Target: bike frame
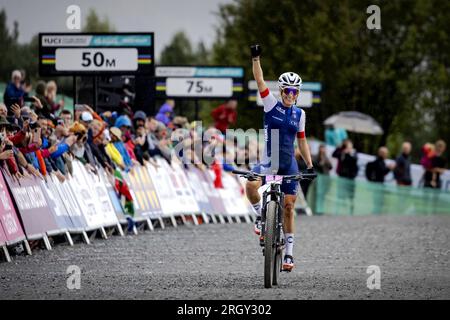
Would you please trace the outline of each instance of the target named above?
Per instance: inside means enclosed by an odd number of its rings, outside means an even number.
[[[280,240],[281,236],[281,231],[283,227],[283,222],[284,220],[283,215],[284,195],[281,191],[281,184],[283,180],[283,176],[267,176],[266,179],[272,177],[274,179],[265,185],[269,186],[264,190],[262,198],[262,210],[261,214],[262,218],[261,222],[262,228],[261,232],[261,236],[264,237],[266,220],[266,215],[267,203],[270,201],[275,201],[278,206],[277,215],[277,219],[276,223],[278,227],[277,228],[277,240]]]

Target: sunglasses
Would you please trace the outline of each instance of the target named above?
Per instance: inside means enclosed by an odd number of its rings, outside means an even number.
[[[288,94],[292,93],[294,97],[295,96],[299,93],[299,89],[291,87],[286,87],[282,89],[282,92],[286,95],[290,95]]]

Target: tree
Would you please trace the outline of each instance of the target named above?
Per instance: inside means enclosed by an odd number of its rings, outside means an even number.
[[[1,48],[0,53],[0,80],[6,82],[10,81],[11,72],[15,69],[25,69],[29,79],[37,79],[38,47],[38,39],[36,35],[29,44],[19,44],[18,41],[19,34],[17,21],[14,21],[12,32],[7,28],[7,16],[5,10],[1,10],[0,13],[0,44]]]
[[[379,121],[386,133],[376,141],[371,137],[364,137],[367,152],[372,152],[380,145],[386,144],[390,135],[400,135],[406,139],[410,137],[411,127],[422,128],[425,113],[430,120],[440,116],[449,121],[449,73],[448,22],[450,18],[450,6],[448,2],[436,0],[361,1],[357,0],[338,1],[328,0],[306,1],[285,0],[281,2],[266,0],[237,0],[233,3],[220,6],[218,14],[220,22],[213,51],[213,61],[225,64],[244,65],[251,76],[251,62],[248,48],[251,43],[260,43],[263,47],[262,64],[266,79],[276,79],[280,73],[289,70],[297,71],[304,81],[319,81],[323,83],[322,102],[319,107],[307,110],[309,135],[323,136],[323,120],[335,112],[343,110],[355,110],[370,114]],[[366,26],[366,7],[375,3],[381,7],[381,30],[369,30]],[[440,121],[436,121],[430,137],[435,139],[444,134],[448,134],[448,125]],[[241,125],[260,127],[260,120],[256,121],[253,114],[249,112],[248,117],[240,116]],[[415,143],[422,143],[419,138]]]
[[[162,65],[174,65],[172,64],[181,65],[191,64],[195,61],[194,54],[192,48],[191,42],[183,31],[178,31],[173,37],[171,41],[162,51],[160,60]]]
[[[194,50],[191,42],[187,36],[183,31],[178,31],[180,32],[175,33],[170,43],[164,47],[160,58],[161,64],[166,65],[188,65],[190,64],[207,65],[210,63],[210,53],[202,41],[198,43]]]
[[[86,20],[85,26],[83,28],[83,32],[114,32],[115,30],[114,26],[112,25],[107,17],[100,19],[95,10],[91,8],[87,17]]]

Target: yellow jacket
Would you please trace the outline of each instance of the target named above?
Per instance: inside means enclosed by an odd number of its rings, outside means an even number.
[[[123,159],[120,153],[114,145],[114,144],[110,142],[105,146],[105,150],[108,155],[115,164],[119,166],[123,166]]]

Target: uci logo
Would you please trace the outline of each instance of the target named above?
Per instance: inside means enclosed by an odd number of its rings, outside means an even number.
[[[45,37],[43,40],[44,44],[49,44],[47,45],[54,44],[61,44],[61,38],[57,37]]]

